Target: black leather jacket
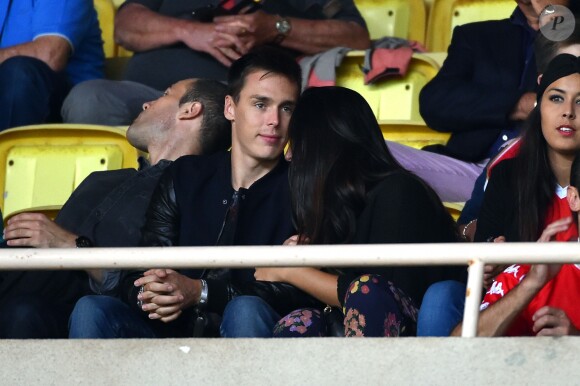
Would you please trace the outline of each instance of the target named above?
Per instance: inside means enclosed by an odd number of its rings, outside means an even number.
[[[169,167],[161,178],[151,200],[142,234],[141,245],[150,246],[202,246],[215,245],[223,225],[225,215],[234,191],[231,185],[231,162],[229,153],[220,153],[212,156],[189,156],[180,158]],[[292,224],[286,162],[282,158],[277,167],[245,190],[238,211],[237,227],[232,245],[279,245],[295,232]],[[215,270],[181,270],[183,274],[194,279],[204,278],[208,285],[208,297],[207,310],[221,315],[228,301],[239,295],[259,296],[270,304],[279,314],[284,315],[298,308],[309,307],[322,307],[321,303],[297,288],[285,283],[255,281],[253,269],[241,269],[235,270],[219,269]],[[130,305],[136,306],[138,289],[133,286],[134,280],[141,276],[142,272],[131,271],[125,274],[121,281],[119,296]]]

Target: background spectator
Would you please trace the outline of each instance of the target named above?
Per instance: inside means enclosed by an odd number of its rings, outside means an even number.
[[[91,0],[43,0],[29,1],[7,0],[0,3],[0,130],[22,125],[60,121],[60,111],[62,103],[72,86],[85,80],[101,78],[103,73],[104,56],[100,31],[96,13]]]
[[[201,21],[191,15],[197,9],[197,14],[210,3],[203,0],[127,0],[116,15],[115,28],[116,40],[123,46],[136,52],[128,63],[123,82],[107,81],[87,82],[75,88],[67,99],[63,108],[63,116],[66,122],[96,123],[115,125],[126,125],[138,114],[141,104],[146,100],[155,99],[169,85],[184,78],[201,77],[225,81],[228,67],[233,61],[253,47],[265,44],[277,44],[295,56],[299,54],[314,54],[336,46],[364,49],[371,45],[365,23],[352,0],[336,0],[331,7],[325,7],[327,0],[287,0],[265,1],[259,11],[249,14],[227,16]]]

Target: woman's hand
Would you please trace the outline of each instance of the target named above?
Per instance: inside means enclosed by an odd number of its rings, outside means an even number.
[[[566,231],[572,223],[572,217],[566,217],[553,222],[548,225],[544,230],[542,234],[538,240],[538,242],[547,242],[551,241],[556,235],[558,233]]]
[[[262,268],[256,268],[254,276],[255,276],[256,280],[272,282],[285,282],[285,279],[291,270],[295,270],[297,268],[291,268],[269,267],[264,267]]]
[[[294,235],[284,241],[283,245],[297,245],[298,241],[298,235]]]

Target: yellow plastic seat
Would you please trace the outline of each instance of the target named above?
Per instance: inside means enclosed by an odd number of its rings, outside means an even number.
[[[431,129],[424,123],[418,122],[404,121],[398,122],[394,121],[380,123],[381,130],[383,134],[384,139],[390,141],[395,142],[418,149],[420,149],[427,145],[444,144],[448,141],[451,133],[443,133],[437,132]]]
[[[457,221],[462,211],[465,204],[464,202],[444,202],[443,204],[454,220],[455,221]]]
[[[129,57],[133,56],[133,51],[131,51],[119,45],[117,45],[117,57],[126,58],[124,57]]]
[[[97,13],[103,41],[103,47],[106,58],[111,58],[116,56],[117,47],[114,41],[114,20],[116,9],[112,0],[94,0],[94,6]]]
[[[46,215],[49,219],[54,220],[58,214],[63,205],[48,205],[50,206],[31,207],[16,211],[11,213],[10,215],[3,218],[3,222],[4,226],[5,226],[10,218],[12,218],[18,214],[27,212],[40,213]]]
[[[414,54],[408,69],[407,74],[403,77],[390,77],[369,85],[364,85],[364,75],[360,68],[364,61],[364,51],[353,51],[346,56],[337,71],[337,85],[353,89],[361,94],[367,101],[375,114],[383,132],[383,136],[387,139],[418,148],[430,144],[445,143],[449,137],[449,133],[438,133],[428,128],[419,113],[419,92],[437,73],[439,66],[435,60],[428,55],[422,54]]]
[[[125,0],[112,0],[115,7],[117,9],[119,8],[121,4],[123,4]]]
[[[58,124],[46,124],[20,127],[0,132],[0,185],[4,193],[0,196],[0,207],[6,219],[16,212],[35,207],[62,206],[76,187],[93,171],[110,170],[137,166],[138,151],[125,139],[125,130],[115,127],[92,125]]]
[[[355,0],[355,4],[366,22],[370,35],[371,39],[378,39],[386,36],[391,37],[398,37],[406,39],[413,40],[423,43],[426,29],[426,12],[423,0]]]
[[[425,42],[428,50],[436,52],[446,51],[450,43],[453,30],[456,26],[479,21],[504,19],[509,17],[513,12],[516,6],[514,0],[434,0],[430,11]]]

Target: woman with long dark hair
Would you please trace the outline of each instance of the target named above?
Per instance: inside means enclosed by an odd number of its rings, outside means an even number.
[[[432,189],[417,177],[402,168],[389,152],[375,117],[364,98],[354,91],[339,86],[307,89],[297,104],[290,122],[289,131],[292,159],[289,175],[294,219],[298,234],[285,244],[347,244],[452,242],[457,239],[453,221]],[[414,334],[418,306],[426,289],[431,283],[454,276],[457,271],[446,267],[421,267],[350,268],[339,271],[303,267],[291,268],[260,268],[255,272],[258,280],[287,282],[299,288],[344,314],[344,335],[349,336],[394,336]],[[232,326],[228,311],[245,309],[243,318],[254,319],[253,325],[262,327],[250,333],[246,330],[235,336],[272,336],[271,328],[278,317],[259,299],[235,298],[227,308],[222,327],[229,331],[236,330]],[[303,309],[295,311],[278,322],[274,329],[274,336],[322,336],[327,335],[322,310]]]
[[[580,111],[580,58],[569,54],[561,54],[552,60],[541,79],[536,108],[531,112],[518,155],[513,159],[503,161],[495,167],[485,194],[484,201],[479,218],[475,241],[484,241],[501,237],[507,241],[536,241],[541,234],[546,225],[560,218],[572,216],[565,198],[572,164],[576,151],[580,149],[580,136],[577,115]],[[554,240],[565,241],[578,237],[577,228],[573,223],[567,230],[556,235]]]

